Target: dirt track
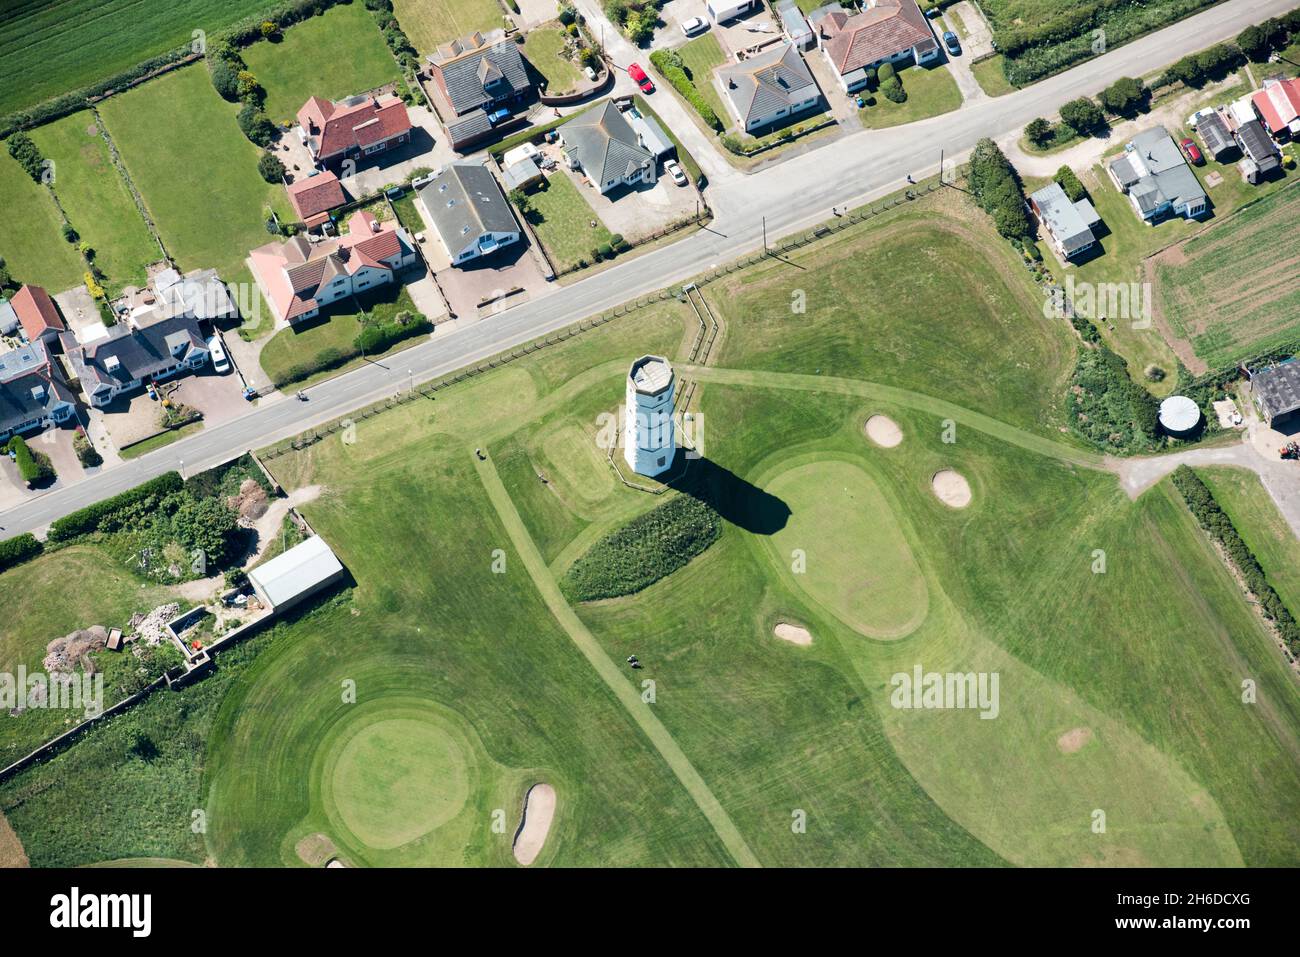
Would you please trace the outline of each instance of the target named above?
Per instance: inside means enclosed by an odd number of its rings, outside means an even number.
[[[23,868],[30,867],[30,863],[20,840],[4,816],[0,813],[0,868]]]

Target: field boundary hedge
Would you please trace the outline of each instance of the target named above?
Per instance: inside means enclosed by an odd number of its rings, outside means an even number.
[[[100,501],[55,520],[51,525],[47,537],[48,542],[63,542],[97,531],[105,517],[122,508],[140,503],[152,498],[160,499],[166,495],[180,490],[184,484],[180,474],[174,470],[165,473],[117,495]]]
[[[1294,654],[1300,651],[1300,628],[1291,612],[1268,580],[1265,572],[1252,551],[1240,535],[1231,519],[1218,503],[1211,490],[1189,466],[1181,465],[1173,473],[1173,482],[1201,527],[1222,549],[1239,574],[1246,589],[1256,597],[1260,611],[1266,619],[1272,621],[1287,650]]]
[[[30,532],[0,541],[0,571],[14,567],[35,557],[42,553],[44,545]]]

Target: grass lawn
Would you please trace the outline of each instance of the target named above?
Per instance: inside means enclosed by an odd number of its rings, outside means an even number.
[[[421,54],[433,53],[439,44],[468,35],[476,31],[486,32],[503,26],[503,11],[495,0],[440,0],[436,3],[429,0],[393,0],[394,13],[404,31]]]
[[[204,423],[201,419],[186,424],[177,428],[156,434],[133,444],[124,447],[119,450],[120,457],[126,461],[140,456],[173,443],[204,428]]]
[[[995,55],[973,64],[971,69],[974,77],[986,94],[993,97],[1001,96],[1012,92],[1016,89],[1006,78],[1003,66],[1005,58],[1000,54]]]
[[[913,65],[900,70],[898,74],[907,94],[907,100],[900,104],[888,100],[878,91],[874,92],[875,103],[859,111],[864,127],[877,129],[909,123],[943,114],[958,109],[962,102],[960,91],[947,66],[923,67]]]
[[[357,865],[511,865],[510,836],[485,825],[499,807],[513,825],[529,783],[551,783],[559,805],[538,863],[556,866],[701,866],[1294,865],[1300,841],[1300,704],[1291,674],[1183,503],[1165,482],[1131,502],[1111,473],[1058,432],[1059,411],[1074,344],[1062,323],[1043,320],[1023,270],[966,198],[947,190],[838,233],[789,257],[744,270],[703,288],[726,329],[709,369],[685,365],[696,327],[689,309],[671,299],[356,425],[355,434],[268,459],[285,488],[322,487],[302,511],[347,567],[356,588],[218,659],[217,675],[173,696],[160,696],[51,761],[0,786],[0,804],[36,864],[157,856],[224,865],[300,866],[299,843],[323,835]],[[598,445],[599,417],[622,403],[629,359],[648,351],[669,356],[695,392],[709,431],[690,489],[724,516],[721,538],[683,567],[633,597],[570,606],[556,581],[597,539],[664,501],[621,485]],[[927,672],[999,675],[996,721],[964,709],[897,708],[891,687],[918,664]],[[930,479],[940,468],[958,470],[972,485],[970,506],[956,510],[936,500]],[[142,768],[122,756],[133,727],[160,736],[160,761]],[[895,419],[904,441],[889,450],[869,443],[862,425],[874,413]],[[807,627],[813,643],[799,648],[773,636],[778,621]],[[194,806],[209,812],[204,839],[173,823]],[[1241,675],[1258,681],[1259,705],[1240,706]],[[1092,808],[1106,809],[1106,834],[1092,833]],[[1108,552],[1108,573],[1093,574],[1094,548]],[[111,818],[129,798],[130,830]],[[795,809],[807,813],[807,833],[790,828]],[[355,681],[356,704],[338,693],[345,680]],[[88,780],[111,799],[87,801]]]
[[[34,182],[23,168],[4,150],[0,150],[0,192],[5,204],[5,227],[0,233],[0,254],[16,281],[33,283],[45,287],[52,295],[81,283],[85,267],[75,248],[62,239],[61,223],[55,203],[43,186]]]
[[[528,30],[522,52],[525,57],[547,80],[546,92],[552,95],[562,94],[577,88],[584,78],[579,66],[567,56],[566,42],[568,38],[563,28],[556,23]]]
[[[260,150],[243,136],[235,120],[238,106],[224,102],[212,87],[206,69],[200,65],[178,70],[103,102],[99,110],[131,177],[149,209],[167,250],[183,269],[216,268],[223,276],[240,270],[249,250],[268,241],[265,225],[268,207],[276,209],[283,218],[291,215],[283,188],[264,182],[256,170]],[[168,117],[164,130],[158,125],[160,116]]]
[[[245,62],[267,91],[266,112],[275,123],[291,122],[307,99],[313,94],[333,101],[399,80],[400,72],[370,12],[359,1],[330,8],[322,15],[310,18],[286,29],[278,42],[263,41],[254,43],[241,51]]]
[[[125,284],[143,285],[146,281],[146,266],[161,259],[161,254],[134,202],[126,183],[112,162],[107,145],[92,114],[86,110],[34,129],[31,135],[44,156],[55,163],[54,189],[69,220],[82,236],[96,251],[96,263],[108,276],[106,286],[111,296]]]
[[[677,49],[684,66],[694,85],[725,126],[731,123],[731,114],[722,100],[713,81],[713,71],[727,61],[716,36],[711,32],[707,32],[689,41]]]
[[[1300,212],[1300,189],[1293,187],[1266,197],[1179,246],[1176,255],[1159,257],[1154,261],[1158,304],[1176,336],[1191,342],[1198,356],[1215,369],[1260,353],[1295,336],[1295,319],[1300,313],[1300,290],[1286,280],[1287,262],[1294,260],[1294,227]]]
[[[213,31],[266,8],[266,0],[176,0],[152,5],[145,16],[138,0],[62,0],[58,3],[24,2],[6,4],[0,15],[0,115],[103,80],[149,58],[192,42],[194,30]]]
[[[1300,609],[1300,545],[1286,520],[1282,516],[1257,475],[1244,469],[1228,468],[1197,468],[1197,474],[1210,488],[1219,504],[1228,515],[1264,570],[1268,580],[1290,609]]]
[[[330,351],[337,350],[347,353],[353,348],[353,341],[363,328],[362,315],[380,322],[391,320],[399,311],[417,312],[409,293],[401,283],[390,283],[367,292],[362,297],[345,299],[324,309],[321,315],[299,325],[279,330],[266,344],[259,355],[262,368],[274,382],[286,381],[295,366],[316,364]],[[359,356],[347,362],[298,380],[298,384],[304,385],[337,375],[367,360]],[[419,343],[421,337],[413,337],[399,343],[384,356]]]
[[[532,208],[529,214],[529,221],[558,271],[573,267],[580,260],[591,261],[591,250],[609,241],[612,235],[566,173],[560,170],[547,177],[546,186],[530,194]],[[593,229],[590,224],[594,221],[598,225]]]

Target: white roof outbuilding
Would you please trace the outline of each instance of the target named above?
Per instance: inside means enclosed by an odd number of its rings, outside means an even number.
[[[1160,424],[1166,432],[1175,435],[1191,432],[1201,421],[1201,411],[1195,401],[1186,396],[1174,395],[1163,400],[1160,404],[1158,416]]]
[[[249,572],[248,578],[258,596],[274,610],[281,610],[333,583],[343,577],[343,566],[325,541],[318,536],[312,536],[282,554]]]

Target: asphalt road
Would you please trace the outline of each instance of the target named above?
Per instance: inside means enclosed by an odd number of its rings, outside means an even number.
[[[246,450],[277,442],[425,381],[453,372],[497,353],[761,247],[764,225],[770,239],[830,219],[832,206],[860,205],[900,188],[909,174],[918,180],[937,171],[942,148],[948,160],[960,160],[979,138],[1012,135],[1036,116],[1050,116],[1068,99],[1097,92],[1121,75],[1140,76],[1191,52],[1236,35],[1247,26],[1290,9],[1296,0],[1229,0],[1202,13],[1016,93],[979,101],[951,114],[889,130],[857,132],[748,176],[710,161],[711,181],[707,194],[717,217],[708,228],[497,316],[462,328],[309,389],[307,403],[290,398],[263,403],[236,420],[214,426],[76,484],[46,492],[0,514],[0,538],[43,529],[57,517],[127,489],[173,468],[188,474],[220,463]]]

